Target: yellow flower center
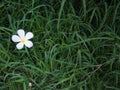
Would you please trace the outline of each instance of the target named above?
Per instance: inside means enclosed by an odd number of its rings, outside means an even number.
[[[25,39],[20,39],[22,40],[19,42],[24,43],[27,41]]]

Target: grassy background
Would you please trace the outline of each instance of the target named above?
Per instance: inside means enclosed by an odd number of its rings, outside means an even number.
[[[120,0],[2,0],[0,3],[0,90],[120,90]],[[22,27],[25,31],[32,31],[35,35],[32,40],[35,46],[30,49],[25,48],[21,50],[17,50],[15,46],[16,44],[11,41],[11,36],[16,33],[16,31]],[[29,82],[33,83],[31,89],[28,85]]]

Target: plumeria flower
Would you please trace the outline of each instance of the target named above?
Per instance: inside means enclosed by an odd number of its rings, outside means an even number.
[[[18,35],[12,35],[12,41],[15,42],[20,42],[16,45],[17,49],[21,49],[25,46],[24,45],[29,48],[31,48],[33,45],[32,41],[28,40],[34,37],[32,36],[34,36],[32,32],[27,32],[25,36],[25,31],[23,29],[19,29],[17,32]]]

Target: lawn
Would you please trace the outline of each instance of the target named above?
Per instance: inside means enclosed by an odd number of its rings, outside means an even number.
[[[1,0],[0,3],[0,90],[120,90],[120,0]],[[21,49],[16,49],[16,43],[12,41],[12,35],[17,35],[17,31],[20,29],[24,29],[26,33],[31,31],[35,36],[30,40],[33,42],[33,46],[30,48],[25,47]]]

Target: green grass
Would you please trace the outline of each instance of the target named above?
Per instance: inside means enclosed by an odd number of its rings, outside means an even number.
[[[0,3],[0,90],[120,90],[120,0],[2,0]],[[31,49],[26,48],[19,50],[16,49],[16,43],[11,41],[11,36],[17,33],[17,30],[21,28],[27,32],[30,31],[34,33],[34,37],[32,40],[34,45]],[[32,88],[28,86],[29,82],[33,83],[32,84]]]

